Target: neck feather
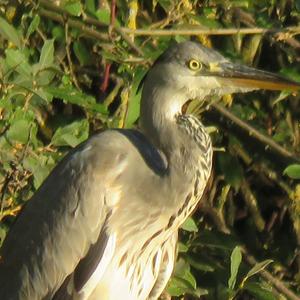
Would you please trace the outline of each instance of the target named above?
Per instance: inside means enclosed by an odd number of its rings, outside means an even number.
[[[174,90],[174,88],[164,84],[154,86],[146,82],[143,89],[141,104],[140,124],[143,132],[156,148],[163,152],[168,162],[169,168],[175,168],[179,176],[194,172],[191,171],[200,168],[210,173],[212,150],[209,134],[208,136],[203,125],[196,117],[189,115],[181,115],[181,108],[189,99],[185,90]]]

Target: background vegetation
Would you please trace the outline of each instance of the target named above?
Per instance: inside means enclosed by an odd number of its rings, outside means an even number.
[[[220,0],[202,1],[188,0],[116,1],[96,0],[34,1],[0,0],[0,240],[4,239],[6,233],[23,204],[30,198],[53,167],[68,151],[99,129],[114,127],[137,127],[140,95],[136,90],[146,70],[157,56],[172,42],[193,38],[209,47],[214,47],[229,58],[267,70],[281,73],[300,82],[300,43],[299,39],[300,0]],[[247,95],[227,96],[209,109],[198,109],[205,124],[209,127],[216,151],[214,157],[214,170],[207,192],[195,214],[183,225],[177,265],[165,297],[175,299],[223,299],[300,299],[300,183],[300,129],[299,125],[300,105],[298,94],[283,93],[258,92]]]

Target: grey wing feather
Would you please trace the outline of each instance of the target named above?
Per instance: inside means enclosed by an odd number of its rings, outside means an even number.
[[[67,278],[78,265],[76,276],[78,285],[82,286],[92,270],[93,263],[101,258],[93,253],[93,249],[99,250],[102,246],[96,243],[104,241],[100,235],[103,224],[110,210],[109,202],[106,198],[106,191],[114,185],[114,180],[125,164],[121,163],[126,156],[118,145],[118,138],[115,134],[108,131],[93,138],[74,150],[56,167],[21,213],[5,240],[1,249],[0,276],[0,299],[20,300],[25,299],[37,300],[44,299],[51,299]],[[89,261],[81,259],[89,252]]]

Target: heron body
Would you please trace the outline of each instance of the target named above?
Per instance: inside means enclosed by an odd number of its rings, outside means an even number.
[[[4,242],[1,250],[0,271],[0,299],[11,300],[37,299],[124,300],[151,300],[158,299],[172,273],[176,252],[177,232],[179,227],[195,208],[201,197],[211,171],[212,159],[212,148],[210,138],[201,122],[193,116],[185,113],[185,105],[191,99],[197,98],[201,101],[212,95],[253,90],[263,81],[269,89],[298,88],[298,84],[268,73],[247,68],[237,71],[229,61],[216,52],[193,42],[185,42],[172,47],[160,57],[148,73],[144,83],[141,103],[140,130],[108,130],[95,135],[72,151],[58,164],[20,214]]]

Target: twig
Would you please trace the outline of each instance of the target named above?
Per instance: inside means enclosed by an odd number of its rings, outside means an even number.
[[[270,138],[261,133],[253,127],[230,112],[223,106],[219,104],[215,103],[210,104],[220,113],[244,130],[248,132],[250,136],[252,136],[271,149],[272,149],[276,152],[282,156],[299,162],[300,158],[298,157],[293,153],[287,150]]]
[[[105,33],[101,33],[87,26],[81,21],[76,21],[72,19],[69,19],[68,23],[70,27],[80,29],[81,32],[87,37],[93,38],[98,40],[107,41],[109,40],[108,35]],[[57,22],[63,25],[65,24],[64,18],[60,15],[54,12],[52,12],[43,8],[38,9],[38,14],[44,17],[48,18]]]
[[[121,78],[115,78],[115,85],[113,89],[106,98],[103,102],[104,106],[107,107],[113,102],[117,95],[121,87],[123,86],[124,82]]]
[[[142,56],[144,55],[143,51],[130,39],[129,35],[125,33],[121,27],[112,27],[111,29],[119,34],[127,43],[132,49],[136,51],[136,53]],[[108,26],[97,20],[90,17],[84,17],[84,20],[87,24],[95,26],[99,28],[101,28],[104,26]]]
[[[226,234],[230,234],[230,230],[226,224],[226,223],[223,216],[216,208],[208,206],[199,206],[199,210],[203,213],[209,216],[212,221],[216,227],[218,231],[219,231]]]
[[[80,90],[80,87],[77,80],[76,76],[74,72],[73,65],[70,52],[70,42],[69,29],[68,20],[66,20],[65,25],[65,33],[66,51],[69,68],[70,74],[73,81],[76,87]]]
[[[252,167],[253,170],[259,174],[265,174],[269,179],[277,184],[282,190],[286,192],[286,193],[292,201],[292,196],[291,196],[293,192],[292,188],[280,178],[276,172],[268,167],[267,166],[266,164],[262,163],[258,164],[254,164]]]
[[[14,170],[9,173],[7,173],[4,179],[4,181],[1,188],[0,195],[1,193],[0,200],[0,220],[3,213],[4,207],[4,198],[9,184],[13,176],[15,170]]]
[[[183,35],[224,35],[247,34],[262,34],[271,33],[288,32],[294,34],[300,34],[300,27],[296,26],[290,26],[292,27],[270,29],[266,28],[260,28],[256,27],[252,28],[231,28],[209,29],[198,28],[188,29],[157,29],[153,30],[143,29],[135,29],[135,30],[127,28],[121,27],[124,32],[130,35],[143,36],[160,36]]]
[[[129,46],[136,51],[136,53],[142,56],[144,56],[144,52],[137,46],[123,30],[122,28],[114,27],[113,30],[114,30],[118,33],[119,33],[122,38],[126,41]]]
[[[240,190],[245,200],[245,202],[250,211],[257,229],[261,232],[265,227],[265,222],[258,208],[257,201],[257,200],[250,187],[248,183],[244,178],[241,183],[241,188]]]

